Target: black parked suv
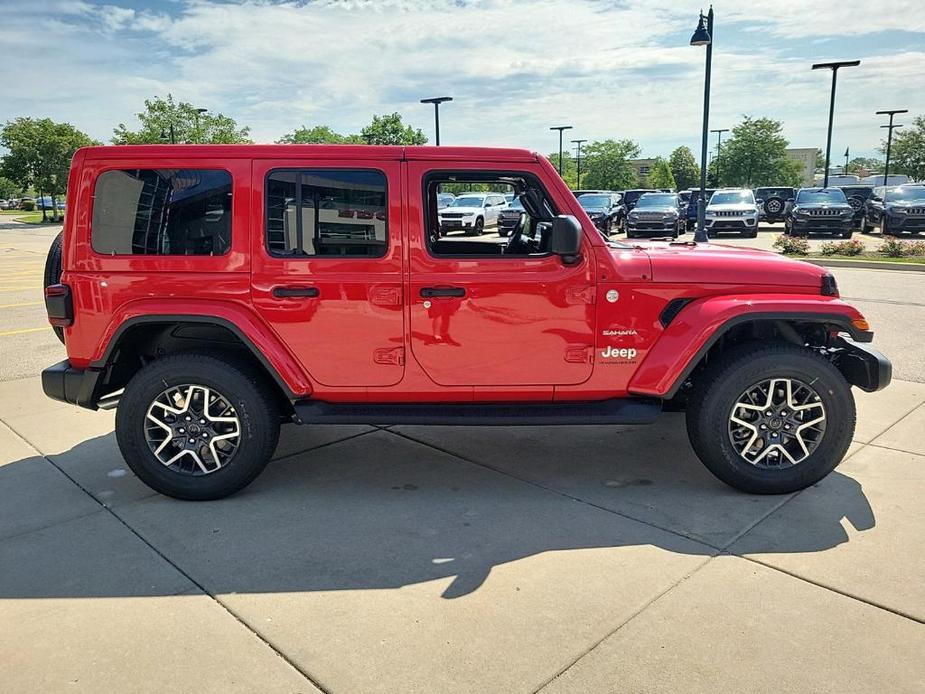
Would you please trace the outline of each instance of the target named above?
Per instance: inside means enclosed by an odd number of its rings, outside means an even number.
[[[882,235],[899,235],[905,232],[917,233],[925,231],[925,184],[906,185],[874,188],[872,194],[865,203],[861,226],[862,233],[870,233],[875,225],[879,226]]]
[[[761,187],[755,189],[754,193],[759,214],[759,221],[772,223],[785,221],[795,197],[796,189],[789,187]]]
[[[631,212],[626,217],[626,230],[627,238],[634,238],[644,234],[651,235],[653,231],[676,238],[685,233],[686,221],[682,213],[682,208],[678,194],[673,193],[654,192],[649,192],[642,195]]]
[[[604,193],[587,193],[580,195],[577,199],[580,205],[587,213],[597,228],[606,235],[610,234],[615,227],[621,207],[616,201],[620,198],[609,192]]]
[[[625,226],[626,217],[635,207],[640,197],[646,193],[653,192],[659,192],[652,189],[632,189],[624,192],[622,199],[622,210],[620,223],[621,225],[621,230],[625,230]]]
[[[845,193],[848,203],[854,211],[853,222],[856,229],[861,227],[866,202],[871,196],[873,191],[873,187],[869,185],[844,185],[838,187]]]
[[[844,192],[839,188],[831,187],[829,188],[802,188],[796,194],[794,203],[785,220],[785,234],[796,236],[807,236],[811,233],[829,233],[850,239],[854,226],[854,211],[848,202]]]
[[[690,190],[690,198],[686,210],[686,227],[687,231],[692,231],[696,228],[699,200],[699,188]],[[708,205],[715,190],[708,188],[704,190],[705,198],[705,207]]]
[[[498,214],[497,229],[499,236],[506,237],[510,235],[517,226],[526,212],[518,197],[513,198],[507,207],[501,209]]]

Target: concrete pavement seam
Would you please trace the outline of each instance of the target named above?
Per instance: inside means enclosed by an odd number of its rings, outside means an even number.
[[[594,643],[570,663],[564,667],[534,690],[532,694],[537,694],[573,667],[607,640],[639,616],[654,604],[713,561],[719,555],[715,555],[708,558],[647,602],[599,640]]]
[[[124,519],[112,508],[105,505],[88,490],[46,455],[39,453],[44,459],[120,523],[158,556],[210,598],[257,639],[263,643],[284,662],[300,674],[314,687],[325,694],[330,694],[329,690],[323,687],[311,676],[274,646],[203,585],[162,552]],[[15,435],[38,452],[34,444],[17,431],[11,429]]]
[[[899,452],[920,457],[925,457],[925,454],[920,452],[912,451],[907,450],[884,445],[882,444],[870,443],[866,445],[878,448],[895,452]]]
[[[338,439],[313,446],[290,453],[280,457],[271,459],[271,463],[287,460],[291,458],[308,452],[318,450],[333,445],[341,443],[370,434],[381,430],[381,428],[374,428],[369,431],[365,431]],[[299,426],[306,426],[304,425],[296,425]]]
[[[391,434],[433,449],[450,456],[485,469],[585,505],[635,522],[644,524],[683,539],[703,545],[720,553],[723,549],[699,537],[685,534],[673,529],[663,527],[650,521],[642,520],[573,495],[563,491],[549,487],[533,480],[518,476],[504,470],[499,469],[489,464],[474,460],[458,453],[418,439],[402,432],[387,430]]]

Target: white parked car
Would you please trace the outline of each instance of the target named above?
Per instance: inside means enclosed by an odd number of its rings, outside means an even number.
[[[722,189],[714,192],[705,210],[705,225],[707,230],[715,232],[724,231],[738,231],[742,236],[752,238],[757,237],[758,221],[758,209],[753,192],[749,189]]]
[[[444,234],[450,231],[461,230],[468,236],[474,236],[481,235],[486,227],[497,225],[498,213],[507,206],[507,202],[503,194],[495,193],[462,193],[450,205],[438,211],[440,233]]]

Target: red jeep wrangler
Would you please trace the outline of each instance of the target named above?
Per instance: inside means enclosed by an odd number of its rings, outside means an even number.
[[[258,475],[273,453],[281,422],[394,424],[511,425],[633,424],[654,422],[663,408],[685,409],[691,445],[707,467],[724,482],[751,493],[788,493],[820,480],[840,462],[852,437],[856,417],[851,384],[872,392],[888,385],[892,370],[886,358],[865,345],[873,336],[860,312],[840,300],[834,277],[823,269],[762,251],[664,240],[620,244],[602,236],[546,159],[524,150],[439,147],[186,145],[97,147],[77,151],[70,171],[67,226],[50,251],[46,273],[46,312],[66,344],[68,359],[43,371],[43,389],[50,397],[91,409],[117,407],[116,432],[121,452],[138,477],[163,494],[185,499],[216,499],[241,489]],[[437,194],[470,191],[517,194],[525,212],[509,237],[499,237],[487,223],[481,236],[440,234]],[[478,225],[480,210],[466,208],[464,221]]]

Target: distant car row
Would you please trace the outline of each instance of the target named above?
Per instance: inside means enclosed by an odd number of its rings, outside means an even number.
[[[17,199],[9,199],[11,200],[0,199],[0,209],[5,210],[23,210],[30,206],[30,203],[34,204],[36,209],[52,209],[52,201],[50,197],[46,196],[37,199],[30,197],[25,197]],[[57,206],[59,210],[65,209],[65,204],[64,200],[57,200]]]

